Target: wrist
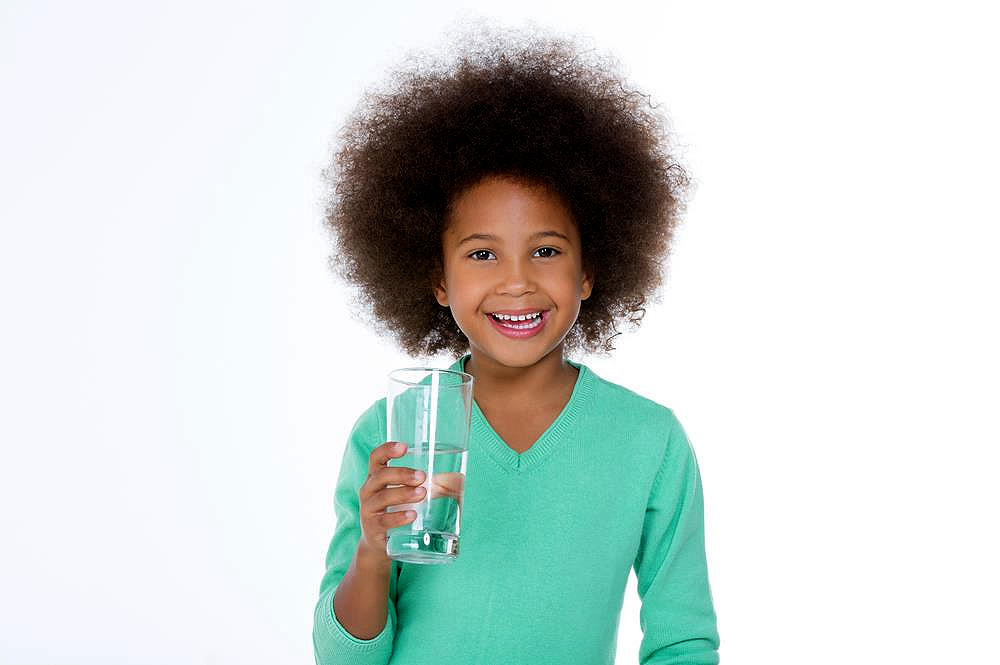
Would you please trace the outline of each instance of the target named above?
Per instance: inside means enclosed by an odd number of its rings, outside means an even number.
[[[386,571],[391,568],[392,560],[388,556],[384,550],[378,551],[374,549],[365,542],[361,542],[358,547],[355,558],[356,565],[359,569],[367,571]]]

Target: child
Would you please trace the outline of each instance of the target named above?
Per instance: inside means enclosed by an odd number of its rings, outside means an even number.
[[[459,557],[444,566],[391,561],[385,553],[386,531],[412,522],[412,514],[384,509],[422,499],[411,469],[386,465],[405,451],[386,439],[385,398],[377,400],[357,419],[347,443],[335,493],[337,525],[327,555],[312,631],[318,665],[518,665],[593,665],[614,663],[619,618],[629,571],[635,569],[641,605],[640,663],[717,664],[719,639],[706,565],[701,477],[695,454],[672,410],[603,379],[566,355],[580,350],[607,352],[620,320],[639,321],[647,298],[661,284],[661,266],[681,212],[688,179],[666,150],[666,133],[645,97],[625,87],[610,64],[560,39],[520,39],[506,35],[465,42],[452,65],[421,62],[397,72],[388,91],[368,95],[346,127],[330,176],[333,187],[326,217],[336,243],[336,267],[370,309],[372,328],[388,331],[411,355],[430,356],[443,351],[459,356],[450,368],[474,375],[474,399]],[[432,484],[432,497],[457,490]]]

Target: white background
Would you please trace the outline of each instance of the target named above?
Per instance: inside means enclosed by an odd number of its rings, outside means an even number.
[[[515,27],[528,17],[558,32],[581,34],[622,60],[631,79],[661,104],[686,148],[683,158],[699,184],[670,261],[668,286],[638,332],[622,335],[611,358],[581,358],[601,375],[674,408],[696,448],[705,488],[707,553],[725,663],[981,662],[995,651],[997,576],[995,461],[998,432],[998,104],[996,23],[973,3],[861,2],[600,3],[508,1],[474,12],[451,3],[235,3],[5,2],[0,7],[0,220],[2,459],[0,463],[0,662],[12,664],[312,663],[311,618],[334,521],[331,496],[346,437],[356,416],[384,391],[383,375],[412,361],[349,316],[346,294],[326,267],[319,180],[337,130],[361,95],[410,49],[435,44],[460,17],[493,16]],[[636,663],[640,636],[634,575],[620,622],[618,663]]]

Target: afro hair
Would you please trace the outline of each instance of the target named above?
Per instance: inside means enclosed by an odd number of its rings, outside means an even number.
[[[396,340],[411,356],[432,356],[443,351],[463,355],[470,345],[448,310],[438,304],[431,289],[443,271],[442,234],[448,222],[449,207],[461,193],[488,176],[506,176],[545,187],[565,201],[580,232],[584,266],[595,278],[593,290],[565,339],[565,352],[609,353],[622,320],[638,326],[650,297],[657,298],[671,244],[692,183],[674,155],[666,120],[645,95],[628,87],[619,72],[619,64],[568,38],[486,30],[461,40],[440,57],[412,56],[391,73],[383,89],[368,91],[343,127],[331,163],[322,171],[328,186],[324,202],[325,226],[334,245],[328,265],[354,289],[354,308],[373,329]]]

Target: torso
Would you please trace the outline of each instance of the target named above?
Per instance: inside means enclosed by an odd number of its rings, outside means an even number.
[[[556,419],[564,407],[540,409],[536,408],[506,409],[502,412],[491,408],[487,409],[480,405],[484,415],[493,429],[508,446],[517,453],[524,453],[534,444]]]
[[[553,401],[548,404],[541,404],[537,402],[518,404],[505,403],[497,405],[483,402],[477,398],[480,409],[495,432],[511,449],[520,454],[528,450],[553,423],[565,407],[571,397],[578,371],[574,369],[567,382],[558,389]]]

